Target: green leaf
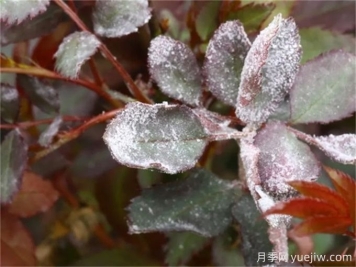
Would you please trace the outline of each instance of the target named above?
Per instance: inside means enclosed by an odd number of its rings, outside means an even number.
[[[268,253],[272,252],[273,247],[269,239],[268,230],[268,226],[267,222],[263,219],[260,213],[257,209],[254,201],[250,195],[243,195],[239,200],[236,205],[234,205],[232,209],[232,213],[237,222],[239,223],[240,227],[242,242],[242,252],[244,256],[245,266],[260,266],[268,264],[267,257]],[[266,258],[266,261],[262,262],[259,259],[259,255],[263,254]]]
[[[148,0],[125,0],[121,1],[113,0],[108,0],[106,1],[96,1],[93,13],[93,18],[94,30],[96,34],[105,37],[120,37],[137,31],[138,27],[142,26],[148,22],[151,17],[151,10],[148,6]]]
[[[217,23],[218,21],[218,15],[219,11],[220,1],[208,1],[202,8],[197,16],[195,24],[196,30],[202,40],[204,41],[208,40],[211,35],[218,25]]]
[[[312,181],[318,178],[320,167],[318,162],[315,158],[309,147],[305,144],[297,139],[295,135],[289,131],[287,127],[282,122],[270,122],[256,134],[254,145],[260,149],[260,153],[258,161],[258,170],[262,185],[268,194],[274,196],[278,199],[285,196],[289,196],[295,192],[289,185],[285,184],[285,182],[297,180]]]
[[[236,231],[230,226],[224,233],[216,238],[213,243],[212,248],[213,260],[216,265],[221,266],[244,266],[243,258],[240,252],[240,248],[237,245],[237,241],[239,238]]]
[[[181,232],[177,233],[168,233],[169,240],[168,244],[165,246],[166,256],[165,262],[170,266],[178,266],[186,264],[194,254],[201,250],[207,243],[209,239],[203,236],[190,232]]]
[[[49,0],[24,0],[20,1],[12,0],[1,0],[0,20],[5,21],[9,24],[13,24],[17,23],[18,24],[28,17],[32,18],[41,13],[45,11],[50,2]]]
[[[333,49],[342,49],[347,52],[355,53],[356,42],[354,37],[350,35],[342,34],[322,29],[317,27],[300,29],[301,43],[303,49],[302,62],[303,63],[325,52],[327,52]]]
[[[66,19],[63,10],[57,5],[53,3],[48,8],[44,13],[37,16],[33,18],[34,19],[29,18],[23,21],[19,24],[9,25],[2,25],[1,38],[1,44],[4,45],[20,42],[43,36],[52,32],[57,26],[61,22]]]
[[[23,173],[27,164],[27,153],[28,147],[20,133],[17,129],[7,134],[1,144],[1,148],[0,152],[1,158],[1,166],[0,170],[1,188],[0,202],[5,203],[9,202],[14,194],[18,191]]]
[[[58,72],[64,76],[70,78],[76,78],[82,65],[92,56],[94,55],[97,49],[100,45],[100,41],[92,33],[81,31],[83,32],[75,32],[69,35],[65,38],[63,40],[54,56],[56,58],[56,62],[55,67]]]
[[[25,92],[33,104],[35,105],[44,112],[50,114],[57,114],[59,111],[59,102],[58,93],[54,87],[46,80],[41,80],[35,77],[24,75],[17,75],[18,82]]]
[[[227,16],[227,20],[239,20],[243,25],[247,33],[258,31],[261,27],[263,23],[271,14],[275,7],[275,3],[265,3],[259,4],[255,3],[251,3],[242,7],[235,11],[231,11]]]
[[[187,45],[182,42],[178,41],[166,36],[159,36],[152,40],[150,45],[148,57],[148,62],[150,74],[157,83],[161,90],[163,92],[169,96],[193,106],[199,106],[201,103],[201,80],[199,67],[194,54]]]
[[[70,265],[72,266],[158,266],[158,264],[147,258],[133,249],[126,247],[118,249],[105,250],[85,257]]]
[[[291,118],[290,122],[294,124],[301,123],[327,123],[345,118],[351,115],[355,110],[356,105],[355,90],[355,78],[356,58],[354,55],[341,51],[332,51],[306,63],[300,70],[290,94],[291,102]]]
[[[129,206],[130,233],[141,233],[157,231],[192,231],[207,237],[215,236],[222,232],[230,223],[232,219],[230,208],[236,197],[236,188],[232,183],[218,179],[216,176],[205,170],[195,170],[185,179],[154,187],[143,191],[141,196],[134,198]]]
[[[194,113],[188,107],[184,106],[161,104],[149,105],[136,102],[127,105],[108,126],[103,137],[113,156],[119,162],[130,167],[141,168],[155,168],[172,174],[193,168],[203,151],[207,143],[208,136],[200,122]]]
[[[14,122],[18,114],[19,110],[19,95],[17,89],[13,86],[9,86],[11,85],[1,83],[0,92],[1,114],[1,119],[6,121],[9,122]]]
[[[267,120],[270,114],[276,110],[287,94],[292,86],[299,69],[299,64],[301,56],[300,38],[297,27],[292,18],[284,19],[279,14],[259,35],[253,43],[246,57],[241,76],[241,81],[238,93],[236,109],[236,115],[243,121],[247,123],[259,125]]]
[[[230,21],[221,25],[215,32],[208,45],[204,65],[204,74],[208,88],[217,98],[228,105],[235,106],[238,93],[238,89],[240,82],[240,78],[245,58],[249,49],[250,49],[251,44],[245,32],[243,27],[239,21]]]

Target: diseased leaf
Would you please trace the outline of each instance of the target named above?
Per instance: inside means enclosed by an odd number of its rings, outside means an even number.
[[[37,16],[33,18],[28,18],[17,25],[16,24],[10,25],[4,24],[1,28],[1,44],[6,45],[11,43],[15,43],[28,40],[48,34],[53,31],[60,22],[65,19],[63,10],[57,5],[53,3],[48,8],[44,13]],[[35,2],[32,0],[28,0],[28,2]],[[22,0],[20,3],[27,2]]]
[[[142,26],[148,22],[151,17],[151,10],[148,5],[148,0],[123,0],[119,1],[115,0],[107,0],[105,1],[96,1],[93,13],[93,19],[94,29],[95,33],[101,36],[108,37],[120,37],[137,31],[138,27]]]
[[[116,160],[125,165],[137,168],[155,168],[171,174],[183,171],[193,167],[202,153],[207,143],[207,135],[198,119],[190,109],[184,106],[162,104],[150,105],[135,102],[127,105],[107,127],[106,131],[103,137],[113,156]]]
[[[339,0],[329,1],[323,1],[306,0],[302,1],[297,1],[292,11],[291,17],[294,17],[299,27],[304,28],[308,28],[312,26],[321,26],[322,28],[336,31],[340,32],[344,32],[348,30],[353,30],[355,27],[355,11],[356,5],[354,1],[343,1]]]
[[[54,56],[56,59],[56,63],[55,67],[58,72],[64,76],[70,78],[76,78],[82,65],[92,56],[94,55],[97,49],[100,45],[100,41],[96,37],[96,36],[88,32],[80,31],[82,32],[75,32],[64,38],[62,42]],[[105,3],[108,1],[97,1],[96,4],[101,2]],[[121,2],[120,0],[115,2]]]
[[[211,35],[216,28],[217,28],[218,18],[219,11],[220,1],[207,1],[200,11],[196,18],[195,24],[196,30],[202,40],[204,41],[208,40]]]
[[[264,265],[268,263],[268,261],[264,262],[260,262],[258,257],[260,253],[265,253],[266,255],[272,251],[273,247],[269,239],[268,230],[268,225],[266,221],[262,218],[260,213],[257,209],[254,201],[250,195],[244,195],[238,200],[237,204],[233,206],[232,213],[235,219],[240,225],[242,242],[242,252],[244,256],[245,266],[253,266]]]
[[[30,76],[17,74],[17,80],[19,84],[23,89],[28,97],[30,98],[31,102],[44,112],[50,114],[57,114],[59,111],[59,102],[58,93],[55,88],[51,85],[49,81]]]
[[[192,231],[207,237],[215,236],[222,232],[230,223],[232,219],[230,208],[236,197],[236,189],[232,183],[218,179],[214,174],[202,169],[193,171],[186,179],[177,181],[143,190],[142,195],[133,199],[129,207],[130,212],[129,217],[130,224],[129,225],[131,233],[141,233],[157,231]]]
[[[6,84],[1,83],[0,91],[1,115],[1,119],[6,121],[9,122],[14,122],[18,114],[19,110],[19,95],[17,89],[13,86]]]
[[[2,0],[1,3],[0,16],[0,20],[5,21],[9,24],[18,24],[28,17],[32,18],[41,13],[45,11],[50,2],[49,0],[23,0],[19,1],[15,0]]]
[[[59,195],[50,182],[42,179],[41,177],[34,173],[30,172],[25,172],[23,177],[21,186],[19,191],[15,195],[11,204],[9,207],[9,212],[18,216],[25,218],[30,217],[38,213],[47,211],[54,203],[58,199]]]
[[[183,232],[175,233],[173,232],[168,234],[169,241],[165,247],[166,255],[165,262],[170,266],[180,266],[186,264],[194,254],[201,250],[207,243],[209,239],[203,236],[190,232]]]
[[[238,19],[243,25],[247,33],[248,32],[255,32],[260,29],[263,23],[271,14],[275,7],[275,3],[258,3],[254,2],[243,6],[235,11],[231,11],[227,16],[227,20],[234,20]]]
[[[207,47],[206,56],[204,64],[204,74],[208,88],[218,99],[231,106],[235,106],[240,80],[241,73],[247,53],[251,45],[242,25],[239,21],[230,21],[221,25],[215,32]]]
[[[313,217],[306,220],[294,227],[291,231],[294,235],[298,236],[302,236],[311,235],[317,233],[344,234],[348,229],[351,223],[351,219],[347,217],[333,216],[323,216],[319,217]]]
[[[260,124],[267,120],[269,116],[279,105],[284,99],[292,85],[299,69],[299,65],[301,54],[300,39],[297,28],[293,19],[282,19],[281,15],[277,15],[267,28],[263,30],[253,43],[246,57],[244,66],[241,75],[241,81],[238,93],[236,111],[236,115],[243,121],[247,123]]]
[[[1,238],[1,249],[0,266],[36,266],[35,250],[35,246],[29,233],[20,220],[15,216],[10,214],[5,210],[1,208],[1,222],[0,226]]]
[[[356,58],[354,55],[340,51],[333,51],[308,62],[303,66],[298,74],[290,94],[291,104],[291,118],[290,122],[295,124],[300,123],[327,123],[344,118],[351,115],[355,111],[356,103],[356,98],[354,97],[355,81],[355,76]]]
[[[277,122],[270,122],[260,131],[258,133],[255,140],[255,144],[261,151],[258,164],[259,173],[262,185],[269,194],[279,197],[292,193],[291,187],[284,182],[296,180],[313,181],[318,177],[320,170],[319,164],[308,146],[297,139],[294,134],[290,132],[284,124]]]
[[[159,36],[152,40],[149,48],[148,59],[149,70],[152,77],[155,80],[162,91],[169,96],[191,105],[198,106],[201,104],[201,80],[199,67],[197,62],[195,56],[188,46],[181,42],[165,36]]]
[[[40,136],[38,141],[41,146],[48,147],[52,142],[55,135],[57,134],[60,127],[63,121],[61,116],[57,116],[48,127]]]
[[[22,177],[24,170],[27,164],[27,152],[28,148],[26,143],[19,131],[16,129],[6,135],[1,145],[0,155],[1,157],[1,164],[0,173],[1,185],[0,183],[1,192],[0,197],[1,203],[5,203],[10,202],[12,197],[18,190],[20,185],[20,181]]]
[[[356,48],[356,43],[355,38],[350,35],[342,34],[322,29],[317,27],[300,29],[301,43],[303,49],[302,64],[309,60],[315,57],[320,55],[322,53],[327,52],[333,49],[342,49],[347,52],[354,53]]]
[[[212,252],[213,262],[218,266],[244,266],[244,261],[237,243],[238,241],[232,239],[235,237],[236,239],[240,237],[234,236],[234,233],[235,232],[229,231],[230,227],[229,229],[219,236],[213,241],[212,248]],[[232,236],[227,235],[231,234]]]

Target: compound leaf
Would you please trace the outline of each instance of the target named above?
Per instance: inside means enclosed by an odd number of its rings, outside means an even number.
[[[94,55],[97,49],[100,45],[100,41],[91,33],[82,31],[83,32],[75,32],[64,38],[57,51],[54,56],[56,59],[55,69],[61,74],[66,77],[72,78],[76,78],[81,67],[90,57]],[[105,1],[96,1],[99,2],[107,2]]]
[[[0,175],[1,181],[1,193],[0,197],[1,203],[5,203],[10,201],[14,193],[17,193],[23,173],[27,163],[27,153],[28,147],[21,135],[19,131],[16,129],[7,134],[1,144],[1,169]]]
[[[9,86],[11,85],[1,83],[0,92],[1,114],[1,118],[6,121],[10,122],[14,122],[16,117],[17,117],[19,110],[19,95],[17,89],[13,86]]]
[[[221,25],[215,32],[207,47],[206,56],[204,64],[204,74],[209,90],[220,100],[227,104],[235,107],[240,81],[241,72],[244,64],[244,60],[251,45],[242,25],[239,21],[230,21]]]
[[[234,201],[236,196],[234,191],[236,190],[232,183],[218,179],[214,174],[202,169],[193,171],[186,179],[180,180],[159,186],[144,190],[141,196],[133,199],[129,207],[130,233],[140,233],[156,231],[192,231],[207,237],[215,236],[222,232],[230,223],[232,219],[230,207]]]
[[[103,137],[113,156],[117,161],[128,166],[139,168],[156,168],[168,173],[175,173],[183,171],[193,167],[202,153],[207,143],[208,136],[205,132],[203,127],[197,117],[188,107],[182,106],[162,104],[150,105],[135,102],[127,105],[107,127],[106,131]]]
[[[148,22],[151,17],[151,10],[148,6],[148,0],[107,0],[105,1],[96,1],[93,13],[93,17],[94,29],[95,33],[101,36],[106,37],[120,37],[137,31],[138,27],[142,26]]]
[[[292,18],[284,19],[279,15],[274,18],[267,28],[263,30],[253,43],[246,57],[241,76],[241,81],[238,93],[236,111],[236,115],[242,120],[247,123],[260,124],[267,120],[268,116],[275,110],[284,99],[292,85],[295,77],[299,69],[299,64],[301,56],[300,37],[295,23]]]
[[[355,78],[356,58],[354,55],[339,50],[330,52],[322,55],[317,58],[306,63],[300,70],[290,94],[291,104],[291,123],[327,123],[341,119],[351,115],[355,110],[356,105],[355,90]]]
[[[277,122],[270,122],[260,131],[258,133],[255,140],[255,145],[261,150],[258,165],[259,173],[262,185],[269,194],[274,195],[278,197],[292,192],[291,187],[284,182],[295,180],[311,181],[317,178],[319,174],[320,168],[319,164],[308,146],[297,139],[295,135],[288,130],[284,124]]]
[[[148,62],[150,74],[164,93],[173,98],[194,106],[199,106],[201,101],[201,80],[199,67],[197,62],[195,56],[188,46],[181,42],[165,36],[159,36],[152,40],[150,45],[148,57]]]
[[[15,24],[15,23],[19,24],[28,17],[32,18],[41,13],[45,11],[50,2],[49,0],[24,0],[20,1],[12,0],[2,0],[1,3],[0,16],[0,20],[5,21],[9,24]]]

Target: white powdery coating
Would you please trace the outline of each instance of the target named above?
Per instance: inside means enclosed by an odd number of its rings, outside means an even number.
[[[267,124],[265,128],[258,132],[255,141],[255,145],[260,148],[261,151],[258,164],[259,173],[262,185],[268,194],[278,199],[282,199],[296,192],[288,185],[285,182],[296,180],[313,181],[318,177],[320,170],[319,164],[308,146],[297,139],[293,133],[289,132],[284,124],[276,122],[272,122]]]
[[[201,102],[201,76],[198,64],[196,60],[195,56],[188,46],[181,42],[165,36],[159,36],[152,40],[149,48],[148,59],[149,70],[152,77],[157,83],[162,92],[173,98],[177,99],[190,105],[196,106],[200,106]]]
[[[38,141],[41,146],[48,147],[51,143],[53,139],[53,137],[57,134],[60,127],[63,121],[61,116],[57,116],[59,117],[56,117],[46,130],[41,134]]]
[[[148,6],[148,0],[98,0],[96,2],[93,14],[94,32],[98,35],[111,38],[124,36],[137,31],[139,27],[147,23],[151,17],[151,10]]]
[[[303,65],[290,92],[291,112],[291,123],[327,123],[341,119],[350,116],[356,109],[356,100],[355,93],[356,81],[355,77],[356,63],[356,57],[352,54],[337,50],[322,55],[310,61]]]
[[[315,145],[324,152],[328,156],[335,160],[344,164],[356,164],[356,134],[345,134],[336,136],[332,135],[319,137],[314,137]]]
[[[202,153],[207,143],[207,135],[196,116],[192,113],[190,109],[184,106],[161,104],[149,105],[136,102],[126,105],[125,109],[118,114],[116,118],[111,121],[107,128],[103,137],[113,156],[117,161],[128,166],[139,168],[155,168],[163,171],[167,173],[175,173],[183,171],[193,167]]]
[[[46,11],[47,7],[51,1],[48,0],[1,0],[0,16],[0,20],[5,21],[9,24],[13,24],[17,23],[18,24],[28,17],[32,18],[37,15]]]
[[[292,18],[282,19],[281,15],[277,15],[267,28],[263,30],[253,43],[246,57],[241,76],[241,80],[237,100],[236,115],[242,120],[247,123],[254,124],[260,124],[266,121],[271,113],[278,107],[279,103],[283,101],[286,95],[293,84],[294,80],[299,69],[299,64],[301,57],[301,52],[300,39],[296,25]]]
[[[100,45],[100,41],[91,33],[82,31],[83,32],[75,32],[66,37],[62,42],[59,47],[54,57],[56,58],[56,70],[64,76],[71,78],[76,78],[81,67],[92,55],[94,55],[97,49]]]
[[[17,89],[13,86],[12,86],[5,84],[1,84],[1,101],[7,102],[11,102],[18,101],[19,95]]]
[[[238,89],[240,82],[241,73],[246,55],[251,45],[242,25],[239,21],[229,21],[221,25],[215,32],[208,45],[204,65],[204,74],[208,88],[217,98],[228,105],[235,106],[238,93]]]

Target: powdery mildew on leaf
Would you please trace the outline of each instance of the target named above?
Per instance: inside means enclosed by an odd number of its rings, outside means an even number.
[[[260,124],[267,120],[268,116],[273,112],[284,99],[292,85],[299,68],[299,64],[301,57],[301,52],[300,39],[296,25],[292,18],[282,19],[281,15],[277,15],[267,28],[263,30],[253,43],[246,57],[241,76],[241,81],[238,93],[236,110],[236,114],[239,118],[247,123]]]
[[[54,56],[56,59],[56,63],[55,67],[57,71],[61,74],[66,77],[72,78],[76,78],[81,67],[90,57],[94,55],[100,45],[100,41],[92,34],[88,32],[80,31],[82,32],[75,32],[66,37],[62,42]],[[96,1],[99,2],[105,2],[103,1]]]
[[[94,32],[100,36],[109,37],[120,37],[137,31],[138,27],[142,26],[148,22],[151,17],[151,10],[148,5],[148,0],[106,0],[104,1],[100,0],[96,2],[94,9],[93,16]]]
[[[296,180],[313,181],[318,177],[320,170],[319,164],[308,146],[297,139],[294,134],[289,131],[284,124],[277,122],[269,122],[257,135],[254,143],[261,151],[258,163],[258,169],[262,187],[266,190],[266,192],[277,199],[282,199],[296,192],[289,186],[285,182]]]
[[[251,45],[242,25],[238,20],[227,22],[221,25],[215,32],[207,47],[206,56],[204,64],[204,74],[208,88],[218,99],[231,106],[235,106],[240,80],[241,72],[244,64],[244,60]]]
[[[0,88],[0,100],[1,106],[0,104],[1,112],[1,118],[6,121],[13,122],[17,115],[19,111],[19,95],[17,90],[16,87],[6,84],[1,83]]]
[[[40,136],[38,141],[41,146],[48,147],[51,143],[55,135],[57,134],[60,127],[63,121],[61,116],[57,116],[53,121],[48,127]]]
[[[303,65],[290,92],[291,106],[291,123],[328,123],[334,121],[339,120],[351,115],[356,109],[355,89],[356,85],[355,75],[356,63],[356,57],[352,54],[339,50],[327,53],[320,56],[315,59],[310,61]]]
[[[233,183],[219,179],[215,175],[205,170],[199,169],[193,171],[186,179],[182,179],[174,182],[163,184],[143,191],[141,196],[134,198],[129,207],[129,224],[130,232],[135,234],[149,232],[159,231],[163,232],[170,231],[192,231],[207,237],[216,236],[226,229],[232,221],[231,208],[232,203],[236,200],[236,189]]]
[[[201,96],[201,77],[199,67],[194,54],[187,45],[181,42],[165,36],[159,36],[152,40],[149,48],[148,59],[149,70],[152,77],[157,83],[161,90],[163,92],[169,96],[191,105],[196,106],[200,106]]]
[[[28,17],[32,18],[41,13],[45,11],[50,2],[49,0],[1,0],[0,16],[0,20],[5,21],[9,24],[15,24],[15,23],[19,24]]]
[[[202,153],[207,143],[208,134],[206,134],[203,127],[198,119],[188,107],[184,106],[161,104],[149,105],[136,102],[127,105],[107,127],[106,131],[103,137],[113,156],[117,161],[128,166],[139,168],[154,168],[159,169],[167,173],[175,173],[183,171],[193,167]]]

